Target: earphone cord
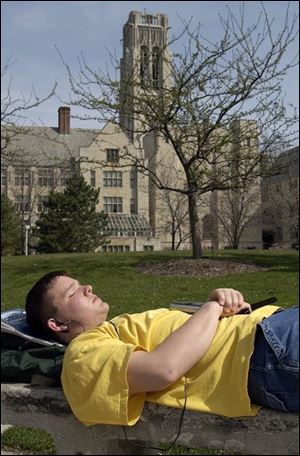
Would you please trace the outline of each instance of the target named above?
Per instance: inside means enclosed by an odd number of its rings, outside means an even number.
[[[164,452],[169,451],[175,444],[180,435],[185,411],[186,407],[187,399],[187,381],[186,377],[184,377],[185,381],[184,386],[184,397],[185,395],[184,403],[180,418],[178,432],[175,438],[171,444],[166,448],[162,448],[153,446],[148,446],[136,443],[134,443],[130,440],[128,439],[126,431],[125,426],[122,425],[122,427],[125,437],[127,443],[132,446],[147,449],[153,449],[158,450]],[[109,321],[114,327],[118,336],[119,340],[120,338],[119,332],[115,324],[111,321]]]
[[[125,428],[126,427],[122,426],[125,437],[128,444],[132,446],[137,447],[148,449],[153,449],[165,452],[171,449],[175,444],[180,435],[185,411],[186,407],[187,397],[187,384],[186,377],[184,377],[185,379],[184,389],[185,395],[184,405],[181,413],[178,432],[175,438],[171,444],[166,448],[162,448],[153,446],[139,445],[141,444],[134,443],[128,439]]]

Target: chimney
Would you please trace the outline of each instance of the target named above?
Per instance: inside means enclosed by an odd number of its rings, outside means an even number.
[[[68,107],[59,107],[58,112],[58,130],[59,134],[65,134],[63,135],[70,134],[70,108]]]

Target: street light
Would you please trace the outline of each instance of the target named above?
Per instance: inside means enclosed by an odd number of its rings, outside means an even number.
[[[28,256],[28,234],[30,227],[30,225],[25,224],[25,256]]]

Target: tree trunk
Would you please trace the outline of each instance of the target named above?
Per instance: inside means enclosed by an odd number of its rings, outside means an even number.
[[[238,227],[236,227],[238,226],[234,227],[233,240],[233,249],[238,249],[239,247],[239,241],[240,237],[238,233]]]
[[[172,235],[172,241],[171,250],[174,251],[176,250],[175,246],[175,242],[174,235]]]
[[[193,258],[201,258],[203,254],[202,250],[202,246],[200,230],[200,223],[197,210],[196,199],[196,195],[197,194],[193,193],[188,195],[189,215],[191,232],[192,242],[192,254]]]

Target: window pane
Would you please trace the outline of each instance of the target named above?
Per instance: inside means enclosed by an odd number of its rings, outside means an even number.
[[[90,173],[90,185],[94,187],[96,186],[96,174],[95,170],[91,170]]]
[[[107,213],[122,213],[122,197],[104,197],[104,212]]]
[[[111,162],[115,163],[119,161],[119,149],[106,149],[107,157],[107,162]]]
[[[103,174],[103,186],[106,187],[122,187],[122,172],[116,171],[104,171]]]
[[[19,167],[20,168],[15,168],[14,172],[15,174],[15,185],[18,186],[26,186],[30,185],[30,170],[29,168],[25,168]]]
[[[45,187],[43,186],[49,187],[53,187],[54,180],[54,176],[53,169],[51,168],[40,168],[38,171],[38,185],[41,187]]]
[[[60,186],[66,186],[68,182],[72,175],[72,173],[71,169],[61,169],[60,172]]]

